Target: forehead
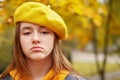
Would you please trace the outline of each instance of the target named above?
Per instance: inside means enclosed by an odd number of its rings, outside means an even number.
[[[50,32],[55,33],[53,31],[49,29],[44,26],[42,26],[35,24],[27,22],[21,22],[20,25],[20,31],[28,29],[27,30],[29,29],[30,30],[36,29],[39,30],[46,30]]]
[[[20,29],[25,28],[30,28],[34,27],[32,28],[36,27],[40,28],[44,28],[46,27],[35,24],[26,22],[21,22],[20,25]]]
[[[42,26],[35,24],[27,22],[21,22],[19,28],[21,33],[21,31],[29,30],[33,30],[31,31],[35,30],[39,30],[37,31],[42,30],[48,31],[54,34],[55,34],[53,31],[43,26]]]

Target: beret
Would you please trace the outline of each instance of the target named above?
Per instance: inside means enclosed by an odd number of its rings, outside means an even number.
[[[39,25],[44,26],[49,29],[53,31],[55,33],[56,33],[60,40],[67,38],[67,28],[65,23],[61,17],[54,11],[49,7],[44,4],[37,2],[26,2],[24,3],[18,7],[17,8],[14,13],[14,22],[15,24],[19,22],[29,22],[34,24],[38,24]]]

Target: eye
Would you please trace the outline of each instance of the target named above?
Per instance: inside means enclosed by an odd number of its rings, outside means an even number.
[[[45,34],[49,34],[49,32],[47,31],[43,31],[40,33]]]
[[[32,33],[30,32],[24,32],[23,35],[30,35]]]

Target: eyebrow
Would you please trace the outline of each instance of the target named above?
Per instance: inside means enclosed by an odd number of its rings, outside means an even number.
[[[23,29],[27,30],[25,29],[31,29],[31,27],[26,27],[28,26],[21,28],[21,30],[25,30]]]
[[[20,32],[22,32],[26,30],[32,30],[32,28],[30,27],[24,27],[20,29]]]
[[[20,29],[20,31],[27,30],[32,30],[32,28],[28,26],[22,26],[24,27]],[[47,27],[42,26],[38,26],[42,29],[43,27],[43,29]]]

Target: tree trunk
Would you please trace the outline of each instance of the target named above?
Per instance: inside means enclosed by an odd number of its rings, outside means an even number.
[[[103,70],[101,70],[99,74],[101,79],[101,80],[105,80],[105,71]]]

